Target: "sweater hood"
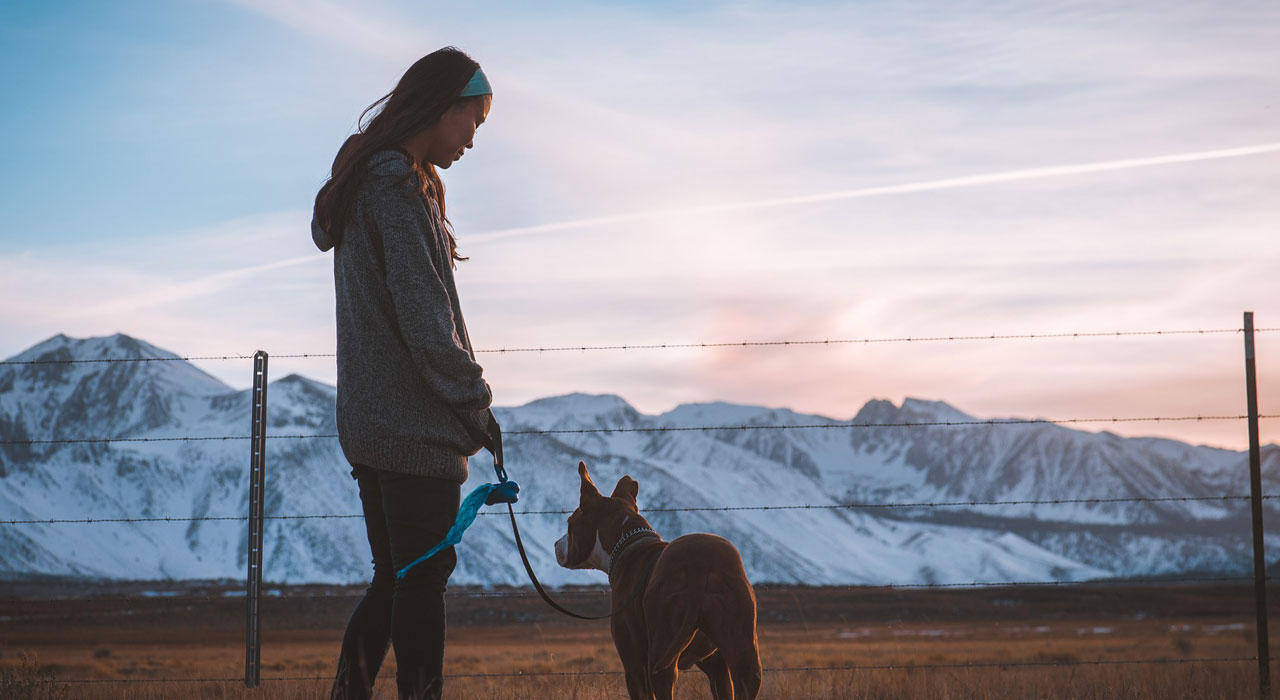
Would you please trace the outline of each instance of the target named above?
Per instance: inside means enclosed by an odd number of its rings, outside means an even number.
[[[334,237],[319,224],[317,218],[313,211],[313,217],[311,223],[311,230],[313,242],[321,252],[325,252],[333,248],[337,242]]]
[[[365,164],[369,174],[376,177],[399,177],[412,176],[411,157],[402,148],[392,148],[375,152]],[[340,236],[335,236],[320,225],[314,209],[311,224],[312,241],[321,252],[326,252],[334,248],[340,240]]]

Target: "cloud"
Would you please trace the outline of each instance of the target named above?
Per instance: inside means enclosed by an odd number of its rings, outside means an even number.
[[[431,34],[424,29],[404,22],[404,18],[388,14],[375,3],[345,3],[328,0],[226,0],[230,3],[279,23],[291,29],[354,53],[389,63],[399,63],[415,60],[421,56],[424,37]]]

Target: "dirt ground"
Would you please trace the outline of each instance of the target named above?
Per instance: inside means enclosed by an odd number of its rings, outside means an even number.
[[[1252,585],[1230,584],[1039,586],[963,589],[926,589],[758,587],[760,652],[766,670],[763,697],[788,698],[1113,698],[1241,698],[1258,696]],[[246,606],[241,585],[212,583],[185,585],[36,583],[0,587],[0,697],[61,698],[293,698],[326,697],[345,621],[362,593],[360,588],[320,587],[269,588],[262,604],[261,688],[244,687]],[[615,698],[627,696],[606,621],[583,622],[560,616],[529,591],[454,589],[448,594],[447,698]],[[606,612],[608,594],[595,588],[556,593],[562,604],[586,612]],[[700,671],[682,673],[677,694],[684,699],[710,697]],[[394,654],[389,654],[377,687],[384,697],[394,697]]]

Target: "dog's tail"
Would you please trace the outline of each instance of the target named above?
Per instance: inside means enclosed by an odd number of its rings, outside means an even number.
[[[676,664],[680,656],[693,639],[698,627],[698,609],[694,606],[680,606],[680,609],[668,609],[662,617],[667,618],[666,629],[652,624],[648,625],[648,656],[650,673],[670,668]]]

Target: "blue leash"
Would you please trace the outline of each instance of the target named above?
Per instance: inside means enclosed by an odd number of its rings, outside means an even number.
[[[398,571],[396,575],[396,579],[403,579],[412,568],[442,550],[460,542],[465,531],[474,521],[482,505],[493,505],[501,503],[511,504],[518,501],[519,485],[514,481],[509,480],[503,465],[502,455],[501,436],[497,435],[493,446],[490,450],[494,457],[494,466],[499,482],[495,484],[482,484],[469,493],[460,506],[454,523],[442,541],[424,554]]]

